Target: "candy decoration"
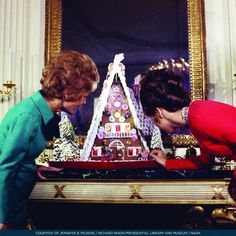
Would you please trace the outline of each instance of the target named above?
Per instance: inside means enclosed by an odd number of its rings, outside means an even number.
[[[115,122],[115,117],[114,116],[110,116],[109,119],[110,122]]]
[[[125,118],[129,118],[131,114],[129,113],[131,112],[126,111],[124,115]]]
[[[98,150],[95,148],[92,149],[92,154],[93,156],[97,156],[98,154]]]
[[[121,115],[120,112],[117,112],[114,114],[115,118],[119,119]]]
[[[126,132],[130,131],[131,127],[130,123],[126,123],[125,126],[125,132]]]
[[[119,119],[119,122],[123,123],[125,120],[125,119],[122,115]]]
[[[110,110],[112,106],[111,103],[107,103],[106,105],[106,109],[109,110]]]
[[[146,159],[147,157],[148,159],[148,155],[149,155],[147,151],[145,151],[142,155],[142,157]]]
[[[116,125],[116,132],[120,132],[121,130],[121,129],[120,125]]]
[[[133,149],[128,147],[128,156],[133,156]]]
[[[138,138],[136,134],[135,135],[131,135],[131,139],[135,142]]]
[[[98,139],[103,139],[104,137],[104,133],[98,133],[97,137],[98,135]]]
[[[126,104],[122,104],[122,110],[126,110],[124,111],[128,110],[128,105]]]
[[[119,101],[115,101],[114,104],[114,105],[116,108],[120,108],[121,104]]]
[[[111,124],[107,123],[106,125],[105,123],[105,132],[107,132],[111,131]]]
[[[100,126],[98,130],[99,133],[101,133],[105,132],[105,128],[102,126]]]
[[[136,129],[132,128],[134,129],[131,129],[131,134],[135,135],[137,133]]]

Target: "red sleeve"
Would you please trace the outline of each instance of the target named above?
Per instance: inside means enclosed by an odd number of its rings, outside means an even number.
[[[166,170],[177,169],[195,169],[211,167],[214,163],[214,156],[219,155],[229,155],[236,154],[236,148],[234,148],[236,144],[236,127],[235,123],[236,117],[236,108],[227,104],[222,103],[208,100],[203,101],[196,101],[192,102],[189,108],[189,126],[192,133],[198,141],[200,147],[201,155],[197,157],[179,160],[166,160]],[[208,154],[211,150],[212,155]]]
[[[205,146],[212,146],[216,147],[215,151],[221,153],[222,151],[221,146],[224,145],[231,147],[236,145],[236,127],[235,123],[236,117],[236,108],[230,105],[218,102],[207,100],[203,101],[193,101],[189,109],[189,126],[192,133],[198,141],[200,145],[205,142]]]
[[[194,170],[194,169],[209,168],[213,166],[214,162],[214,156],[211,156],[207,153],[202,150],[201,151],[201,155],[196,157],[185,159],[175,159],[167,160],[166,163],[166,169],[169,170],[191,169]]]

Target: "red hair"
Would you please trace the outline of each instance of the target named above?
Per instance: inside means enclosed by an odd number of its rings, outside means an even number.
[[[81,92],[89,92],[93,91],[99,81],[99,76],[96,65],[92,59],[88,55],[80,53],[76,51],[71,50],[67,51],[64,51],[54,56],[46,66],[43,70],[41,82],[43,95],[49,99],[57,98],[60,99],[65,99],[71,101],[79,100]]]

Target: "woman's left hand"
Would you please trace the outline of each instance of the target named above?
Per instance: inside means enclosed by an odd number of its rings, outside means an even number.
[[[63,168],[59,168],[50,166],[46,167],[48,166],[38,166],[37,172],[37,176],[38,176],[40,180],[47,180],[47,178],[42,174],[46,171],[55,172],[61,172],[59,171],[63,170]]]
[[[149,154],[155,161],[164,167],[166,166],[166,156],[163,150],[159,149],[153,149]]]
[[[0,231],[3,230],[13,230],[17,228],[13,225],[2,223],[0,223]]]

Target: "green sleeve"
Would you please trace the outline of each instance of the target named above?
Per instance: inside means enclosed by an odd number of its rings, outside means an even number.
[[[0,151],[0,223],[11,223],[12,219],[14,219],[14,215],[13,210],[14,206],[13,202],[14,198],[14,192],[15,178],[18,171],[20,167],[20,163],[28,156],[26,156],[29,146],[33,139],[36,131],[38,123],[36,118],[31,114],[27,113],[23,113],[14,120],[9,118],[4,121],[1,126],[1,131],[4,135],[1,141],[0,139],[2,149]]]

